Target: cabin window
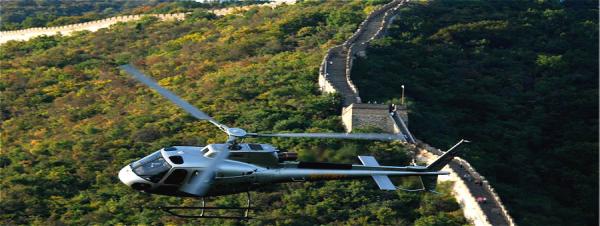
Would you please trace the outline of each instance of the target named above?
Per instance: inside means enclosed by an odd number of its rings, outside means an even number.
[[[262,145],[258,144],[255,144],[251,143],[247,145],[249,146],[251,150],[263,150]]]
[[[187,175],[187,171],[183,169],[175,169],[166,179],[164,182],[164,184],[182,184],[185,179]]]
[[[170,159],[172,163],[177,164],[183,164],[184,162],[182,157],[180,156],[170,156],[169,159]]]

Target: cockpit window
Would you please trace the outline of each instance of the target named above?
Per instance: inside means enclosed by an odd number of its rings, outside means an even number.
[[[142,165],[152,161],[161,157],[161,155],[160,151],[157,151],[153,153],[131,164],[132,169],[133,168],[136,168]]]
[[[134,162],[131,166],[134,172],[139,176],[145,179],[155,183],[159,182],[164,175],[171,169],[171,167],[158,151],[152,154],[143,158],[138,161]]]

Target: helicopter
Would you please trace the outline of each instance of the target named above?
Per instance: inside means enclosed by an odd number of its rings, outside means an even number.
[[[202,199],[202,205],[198,207],[172,206],[158,208],[177,217],[190,218],[205,218],[248,219],[251,208],[250,191],[278,183],[351,179],[372,178],[381,190],[393,191],[401,188],[393,184],[389,177],[419,176],[423,188],[409,191],[435,191],[438,176],[450,174],[440,170],[456,156],[459,145],[468,140],[461,140],[436,160],[427,166],[412,165],[408,166],[381,166],[373,156],[357,156],[363,165],[353,164],[297,161],[298,153],[281,151],[269,144],[245,143],[237,142],[244,138],[267,137],[355,139],[389,141],[404,141],[404,136],[396,134],[374,133],[251,133],[239,128],[231,128],[219,122],[173,93],[159,85],[130,64],[118,66],[125,72],[183,109],[197,119],[210,122],[229,136],[225,143],[211,144],[204,146],[175,146],[163,148],[125,166],[117,173],[120,181],[131,188],[145,193],[181,197],[193,197]],[[238,193],[247,193],[247,207],[209,207],[205,205],[204,198]],[[204,210],[225,209],[244,210],[244,216],[224,216],[206,215]],[[176,213],[176,210],[201,210],[200,215],[187,215]]]

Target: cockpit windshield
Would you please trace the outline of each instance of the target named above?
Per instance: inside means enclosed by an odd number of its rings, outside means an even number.
[[[166,161],[161,155],[160,151],[158,151],[141,159],[131,164],[131,166],[135,174],[145,179],[155,183],[159,182],[162,178],[171,168],[170,164],[166,162]]]

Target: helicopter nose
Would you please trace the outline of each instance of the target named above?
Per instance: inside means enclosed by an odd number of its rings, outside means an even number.
[[[151,188],[151,186],[148,181],[147,181],[135,174],[132,170],[130,165],[127,165],[121,169],[118,175],[118,176],[122,183],[137,190],[146,190],[150,188]]]

